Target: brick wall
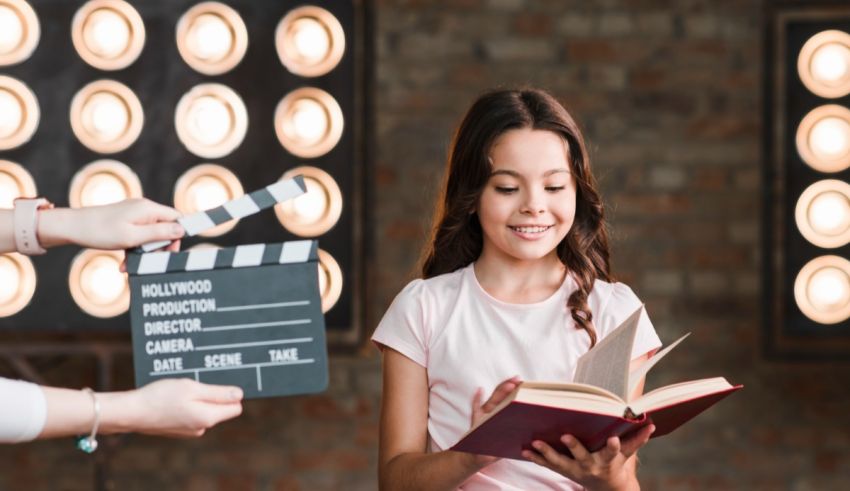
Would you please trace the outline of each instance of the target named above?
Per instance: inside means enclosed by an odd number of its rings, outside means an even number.
[[[562,99],[585,128],[596,174],[600,178],[612,228],[614,272],[643,298],[665,343],[689,331],[694,335],[651,374],[648,386],[722,374],[747,388],[667,438],[653,442],[642,452],[640,476],[645,489],[843,489],[850,480],[849,367],[845,365],[772,363],[760,356],[759,217],[760,196],[761,34],[762,2],[746,0],[597,0],[593,1],[499,0],[376,0],[375,129],[373,254],[369,315],[372,326],[412,273],[427,228],[452,129],[476,95],[490,86],[529,83],[549,89]],[[135,436],[120,437],[108,451],[108,475],[114,489],[245,489],[276,490],[375,489],[380,370],[376,356],[334,356],[330,391],[311,397],[249,402],[240,420],[217,428],[201,440],[174,441]],[[0,449],[0,489],[92,489],[93,460],[71,449],[67,440]],[[47,373],[53,383],[86,385],[90,367],[68,360],[52,363]]]

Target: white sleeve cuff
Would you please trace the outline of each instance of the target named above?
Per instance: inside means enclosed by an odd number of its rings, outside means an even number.
[[[45,396],[41,388],[37,385],[29,382],[0,378],[0,443],[13,443],[33,440],[42,432],[46,419],[47,406]]]

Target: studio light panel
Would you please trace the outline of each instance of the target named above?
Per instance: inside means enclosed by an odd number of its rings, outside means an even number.
[[[0,0],[0,206],[9,207],[14,197],[42,195],[61,206],[90,206],[144,196],[188,213],[214,207],[280,179],[303,173],[308,194],[267,213],[224,224],[183,245],[212,247],[316,237],[321,244],[319,274],[330,339],[350,340],[359,327],[361,267],[360,212],[362,208],[362,130],[356,129],[361,113],[358,106],[357,12],[351,2],[339,1],[311,5],[298,2],[235,1],[221,2],[92,0],[88,2]],[[0,328],[41,329],[126,328],[126,277],[118,269],[120,255],[70,247],[31,259],[13,254],[0,258]],[[29,305],[51,304],[52,309],[30,309]]]
[[[782,8],[773,13],[771,50],[768,57],[769,118],[766,122],[765,241],[765,338],[768,353],[785,357],[821,359],[850,357],[850,255],[850,33],[850,9],[833,6],[812,5]]]

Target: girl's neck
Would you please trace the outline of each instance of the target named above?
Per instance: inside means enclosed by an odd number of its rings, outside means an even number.
[[[529,261],[524,261],[495,256],[484,251],[475,262],[473,266],[476,278],[483,289],[490,295],[499,300],[510,303],[535,303],[549,298],[563,283],[566,273],[566,269],[554,252],[542,258]]]

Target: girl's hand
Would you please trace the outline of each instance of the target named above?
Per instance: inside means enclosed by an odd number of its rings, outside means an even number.
[[[488,400],[482,406],[481,401],[483,394],[483,388],[477,389],[473,397],[472,406],[471,428],[475,426],[490,413],[508,396],[514,391],[521,382],[519,376],[514,376],[502,382],[496,387]],[[497,457],[482,455],[476,455],[475,460],[477,464],[483,467],[500,459]]]
[[[562,435],[561,440],[572,453],[573,459],[560,453],[542,441],[535,441],[531,444],[537,452],[525,450],[522,454],[526,459],[566,476],[589,489],[598,490],[616,490],[639,489],[632,465],[627,465],[627,461],[634,456],[638,449],[646,443],[655,429],[655,425],[648,425],[627,439],[622,441],[617,437],[609,438],[605,447],[591,454],[573,435]]]

